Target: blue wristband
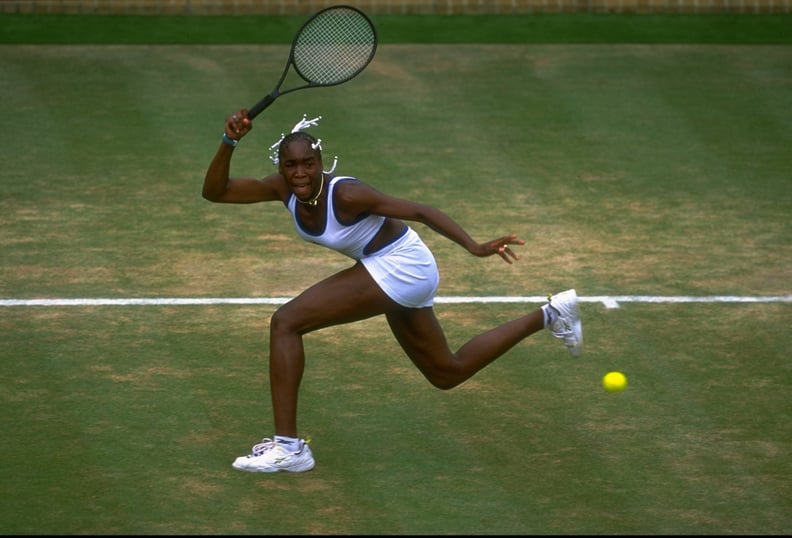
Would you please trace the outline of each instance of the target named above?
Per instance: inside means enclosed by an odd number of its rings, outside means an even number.
[[[222,138],[222,142],[233,147],[234,147],[238,144],[239,140],[233,139],[227,136],[228,135],[224,132],[223,131]]]

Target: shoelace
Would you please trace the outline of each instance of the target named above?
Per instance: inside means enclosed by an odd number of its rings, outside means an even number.
[[[572,327],[564,320],[559,320],[560,327],[558,326],[552,328],[553,334],[560,335],[573,335],[574,333]]]
[[[266,452],[274,449],[278,446],[287,452],[290,452],[280,445],[274,440],[270,438],[263,438],[261,442],[254,445],[251,450],[251,454],[247,457],[256,457],[261,455]],[[303,440],[304,444],[308,445],[311,441],[311,436],[306,436]]]
[[[276,442],[269,438],[264,438],[261,442],[257,444],[252,447],[250,456],[256,457],[261,455],[266,452],[271,450],[278,446]]]

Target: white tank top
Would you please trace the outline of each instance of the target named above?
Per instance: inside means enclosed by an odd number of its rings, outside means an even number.
[[[315,243],[337,251],[353,259],[358,260],[369,255],[363,252],[380,230],[386,220],[383,216],[364,214],[352,224],[343,224],[338,221],[334,208],[334,192],[336,185],[343,181],[359,181],[351,176],[339,176],[330,178],[327,185],[327,205],[325,225],[319,233],[313,233],[304,229],[299,220],[296,210],[298,202],[296,197],[292,192],[287,200],[287,207],[292,215],[298,235],[306,241]]]

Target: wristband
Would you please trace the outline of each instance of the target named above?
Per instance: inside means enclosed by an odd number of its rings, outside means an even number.
[[[238,144],[239,140],[228,137],[226,133],[224,132],[223,131],[222,138],[222,142],[233,147],[234,147]]]

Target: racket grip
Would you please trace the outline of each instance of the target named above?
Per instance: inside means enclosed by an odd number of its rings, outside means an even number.
[[[249,109],[248,110],[248,119],[252,121],[257,115],[274,102],[278,94],[272,93],[263,98]]]

